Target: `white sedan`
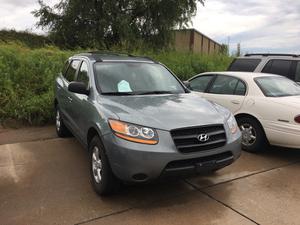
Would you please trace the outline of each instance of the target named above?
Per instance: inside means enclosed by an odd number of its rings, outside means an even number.
[[[203,97],[221,105],[231,110],[236,117],[238,123],[243,135],[242,144],[244,149],[251,152],[255,152],[263,149],[267,143],[274,145],[292,148],[300,148],[300,85],[284,77],[271,74],[236,72],[214,72],[196,75],[187,82],[191,89]]]

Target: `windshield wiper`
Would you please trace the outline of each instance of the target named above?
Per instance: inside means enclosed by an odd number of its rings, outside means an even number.
[[[117,96],[130,95],[134,95],[137,93],[131,92],[104,92],[100,94],[105,95],[112,95]]]
[[[149,91],[147,92],[137,92],[136,94],[140,95],[144,95],[159,94],[174,94],[174,92],[170,91]]]

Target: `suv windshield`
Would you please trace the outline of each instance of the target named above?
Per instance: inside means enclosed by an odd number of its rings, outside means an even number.
[[[150,94],[181,93],[186,93],[183,87],[173,75],[163,66],[159,64],[146,63],[126,62],[118,62],[104,63],[95,63],[95,74],[97,86],[101,91],[102,94],[121,95]]]
[[[260,77],[255,79],[256,82],[266,97],[276,97],[293,96],[300,95],[300,86],[296,83],[286,78],[282,77],[276,77],[270,76],[272,77]]]

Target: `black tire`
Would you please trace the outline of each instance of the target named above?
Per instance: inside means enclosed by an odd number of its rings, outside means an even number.
[[[267,142],[265,134],[263,129],[260,124],[256,119],[249,117],[240,117],[242,118],[237,118],[237,121],[240,128],[242,132],[242,149],[246,151],[254,153],[264,151],[267,146]],[[256,138],[254,140],[253,136],[254,137]]]
[[[95,136],[89,144],[90,162],[90,168],[91,182],[94,189],[97,194],[101,196],[109,195],[118,191],[120,186],[120,181],[115,177],[110,166],[109,161],[105,153],[105,150],[103,145],[98,136]],[[97,166],[100,159],[101,167],[100,171],[99,171]],[[99,175],[100,172],[100,177]]]
[[[56,108],[55,117],[56,127],[56,131],[58,136],[63,138],[66,137],[70,137],[71,135],[71,133],[65,125],[62,118],[60,110],[57,104]]]

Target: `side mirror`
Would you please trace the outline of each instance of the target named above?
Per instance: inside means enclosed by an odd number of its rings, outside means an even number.
[[[188,89],[192,90],[191,86],[189,81],[183,81],[183,83]]]
[[[79,94],[89,95],[89,89],[88,91],[86,85],[82,82],[71,82],[68,87],[68,91],[73,92]]]

